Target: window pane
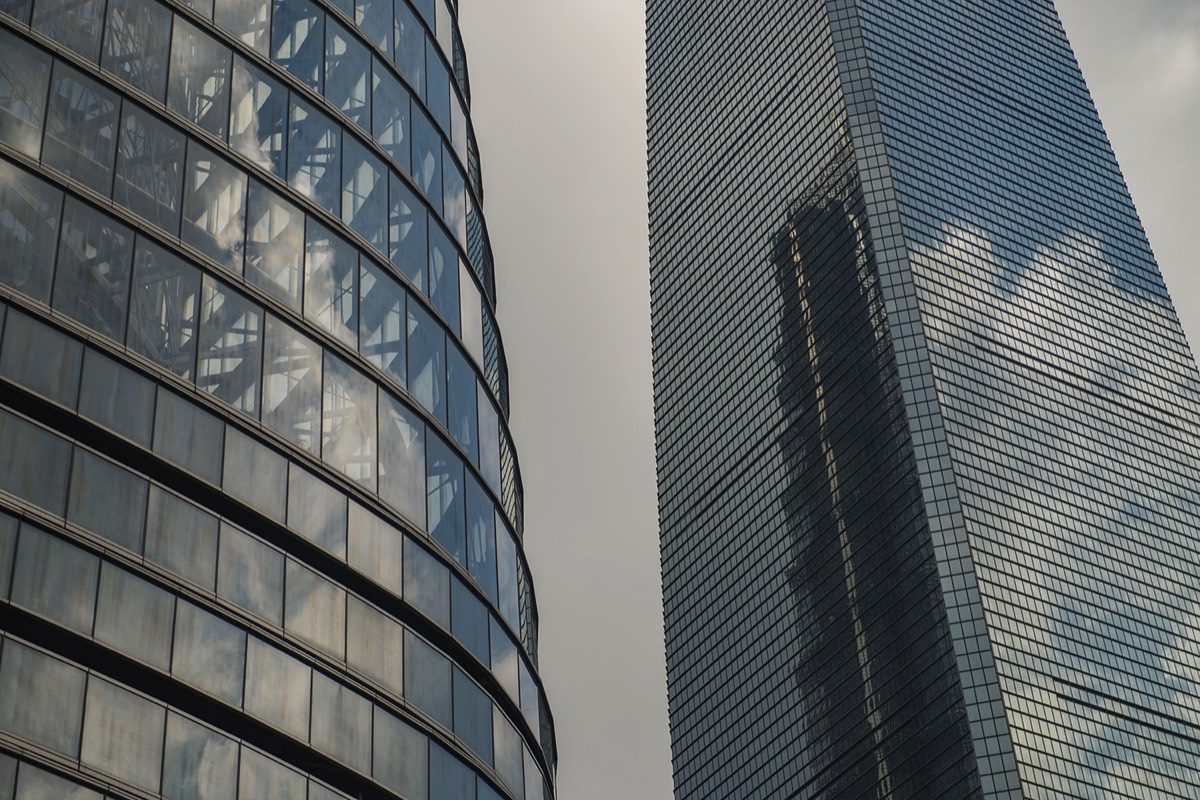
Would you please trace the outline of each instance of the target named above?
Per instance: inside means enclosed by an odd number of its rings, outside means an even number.
[[[373,248],[382,253],[387,249],[387,241],[388,175],[379,159],[369,153],[365,147],[351,136],[344,137],[342,179],[342,220],[365,239]]]
[[[228,162],[192,142],[188,149],[188,161],[183,202],[183,224],[181,238],[224,267],[236,273],[242,273],[245,224],[247,181],[246,175]]]
[[[523,749],[521,739],[512,725],[503,714],[497,713],[493,715],[494,734],[495,768],[504,784],[517,796],[522,796],[524,792],[523,777]]]
[[[104,0],[35,0],[32,21],[33,29],[43,34],[95,64],[99,59],[101,30],[103,26]]]
[[[15,788],[15,782],[18,762],[13,758],[4,753],[0,753],[0,800],[13,800]]]
[[[482,367],[484,363],[483,329],[480,292],[465,265],[460,261],[459,266],[460,311],[461,321],[461,336],[464,347],[475,363]]]
[[[301,284],[305,215],[296,207],[257,181],[250,181],[249,188],[245,273],[246,278],[295,310],[301,309]]]
[[[238,758],[238,744],[213,730],[173,713],[168,713],[166,729],[162,795],[167,800],[235,800]]]
[[[268,52],[268,44],[270,0],[214,0],[214,19],[217,24],[251,47],[264,55]]]
[[[80,448],[76,447],[68,500],[67,519],[72,522],[136,553],[141,553],[147,494],[147,480]]]
[[[341,129],[326,116],[292,97],[288,149],[288,181],[290,185],[334,214],[340,216],[340,171]]]
[[[220,596],[278,626],[282,626],[284,559],[282,554],[254,538],[222,522],[221,528],[217,591]]]
[[[167,94],[167,107],[220,138],[224,138],[229,108],[229,76],[231,64],[230,50],[180,16],[175,20],[171,51],[171,66]]]
[[[409,301],[408,306],[408,346],[409,392],[423,407],[441,421],[446,422],[446,354],[445,335],[443,329],[419,303]]]
[[[263,421],[271,428],[301,447],[315,453],[319,452],[319,424],[321,403],[322,351],[320,346],[288,325],[268,315],[265,345],[265,370],[263,390]]]
[[[256,638],[250,636],[248,645],[245,707],[247,712],[280,729],[301,741],[308,741],[312,669],[296,659]]]
[[[377,61],[374,66],[373,117],[373,134],[376,141],[407,174],[411,168],[411,158],[409,136],[410,97],[393,73]]]
[[[154,0],[109,0],[101,66],[107,71],[160,101],[164,99],[168,67],[168,49],[173,16],[167,8]]]
[[[467,244],[467,224],[466,215],[467,199],[464,178],[448,152],[445,148],[443,154],[444,176],[444,220],[452,236],[464,249]]]
[[[404,557],[404,594],[407,601],[425,616],[438,624],[446,630],[450,630],[450,585],[449,568],[412,540],[406,537]]]
[[[8,15],[24,23],[28,22],[31,6],[31,0],[0,0],[0,12]]]
[[[518,659],[520,690],[520,707],[524,718],[533,731],[539,731],[539,710],[540,692],[524,659]]]
[[[0,158],[0,251],[8,255],[0,261],[0,282],[41,302],[49,303],[52,271],[45,266],[53,263],[58,240],[58,230],[63,197],[62,192]]]
[[[165,717],[165,708],[106,681],[94,678],[89,681],[81,758],[82,763],[153,793],[157,793],[160,783]]]
[[[196,584],[211,591],[215,586],[218,527],[217,518],[189,503],[152,485],[148,505],[145,551],[147,559]]]
[[[85,352],[79,404],[79,411],[81,415],[147,448],[151,445],[155,392],[155,384],[117,361],[89,348]]]
[[[426,48],[427,104],[435,121],[440,129],[447,132],[451,131],[450,118],[450,87],[448,71],[438,52],[436,43],[430,39],[426,39]]]
[[[376,428],[377,416],[375,383],[331,354],[326,354],[325,361],[322,455],[326,463],[339,470],[352,479],[374,491],[376,486]]]
[[[359,351],[369,361],[394,377],[402,386],[406,381],[405,356],[405,293],[397,281],[367,259],[362,259],[360,268]]]
[[[293,462],[290,466],[288,494],[288,526],[327,552],[344,558],[346,553],[347,523],[347,498],[343,493]]]
[[[3,652],[0,661],[0,730],[44,746],[58,753],[74,758],[78,754],[86,675],[80,670],[9,639],[3,642]]]
[[[16,556],[12,590],[12,602],[84,635],[91,635],[92,628],[99,562],[96,557],[55,537],[27,525],[23,525]]]
[[[347,659],[350,666],[376,681],[399,697],[403,694],[403,627],[379,610],[350,596],[348,610],[347,633]]]
[[[109,563],[104,562],[101,569],[95,628],[96,639],[128,655],[165,671],[169,668],[174,618],[175,596]]]
[[[227,425],[226,432],[223,478],[223,484],[226,494],[258,510],[272,519],[282,523],[285,519],[286,501],[286,480],[287,460],[274,451],[232,427]]]
[[[423,293],[429,291],[427,278],[428,256],[427,210],[425,206],[417,200],[416,196],[396,174],[392,173],[390,181],[391,188],[389,212],[389,254],[391,262]]]
[[[340,660],[345,658],[345,637],[346,595],[345,590],[297,563],[289,559],[287,564],[284,626],[286,630]]]
[[[468,570],[494,603],[497,599],[496,543],[495,512],[491,500],[473,476],[467,475],[468,540]]]
[[[53,307],[113,341],[122,342],[124,338],[130,271],[133,252],[133,234],[128,228],[90,206],[68,198],[64,208],[57,268],[54,286]]]
[[[403,533],[389,523],[368,511],[356,503],[351,503],[350,514],[350,528],[348,550],[348,563],[353,567],[396,595],[402,595],[403,572]]]
[[[306,0],[275,0],[272,24],[272,60],[293,75],[321,93],[323,86],[324,21],[326,15],[318,6]]]
[[[0,441],[5,442],[5,447],[0,449],[0,490],[7,491],[57,515],[61,515],[64,509],[71,445],[61,438],[5,412],[0,412]]]
[[[425,474],[425,429],[418,414],[387,393],[383,391],[380,412],[380,494],[383,499],[424,530],[426,517]]]
[[[52,58],[6,29],[0,29],[0,49],[6,54],[4,59],[0,59],[0,139],[18,151],[35,158],[39,155]]]
[[[239,773],[240,777],[238,795],[239,800],[295,800],[304,796],[307,784],[304,776],[276,761],[248,748],[243,748]]]
[[[519,631],[520,627],[517,557],[517,547],[512,535],[497,511],[497,557],[499,608],[505,620],[513,630]]]
[[[451,241],[439,225],[431,224],[429,232],[430,239],[429,260],[429,287],[428,296],[454,332],[459,332],[459,297],[458,274],[459,270],[457,253]]]
[[[284,178],[285,150],[288,110],[288,94],[283,84],[239,56],[234,59],[232,104],[230,127],[230,145],[257,165]],[[230,0],[236,4],[243,4],[247,0]],[[264,15],[267,4],[262,0]],[[255,5],[260,0],[250,0]]]
[[[447,345],[448,367],[448,425],[453,436],[466,453],[469,460],[473,463],[478,462],[478,451],[476,375],[470,364],[459,348],[452,343]]]
[[[487,694],[457,668],[454,671],[454,730],[457,736],[487,763],[492,763],[492,704]]]
[[[445,656],[435,650],[414,634],[405,631],[405,697],[413,704],[449,730],[453,725],[451,685],[451,665]]]
[[[455,576],[451,581],[452,619],[453,636],[477,657],[482,664],[489,665],[490,652],[489,637],[489,617],[485,606],[473,592]]]
[[[196,327],[201,281],[200,271],[174,254],[140,236],[136,248],[129,328],[127,336],[128,345],[134,351],[185,379],[192,380],[195,374],[196,352]]]
[[[428,770],[429,742],[426,736],[409,725],[377,707],[375,711],[375,731],[374,742],[375,752],[373,777],[386,787],[406,798],[413,800],[425,800],[429,797],[428,786]]]
[[[20,768],[17,783],[16,796],[17,800],[102,800],[103,794],[36,767],[27,761]]]
[[[167,232],[177,235],[179,228],[183,175],[185,137],[175,129],[132,104],[126,104],[122,124],[113,197],[115,201]]]
[[[490,642],[491,652],[491,668],[493,674],[513,701],[519,704],[519,694],[520,690],[517,646],[506,632],[497,618],[492,617]]]
[[[172,664],[172,672],[175,677],[235,706],[241,706],[246,648],[246,635],[244,631],[189,603],[181,600],[177,605],[176,623]]]
[[[412,166],[412,175],[419,189],[430,202],[435,212],[441,212],[442,208],[441,141],[440,135],[426,115],[415,106],[412,110],[413,139]]]
[[[116,93],[105,88],[101,84],[58,62],[54,70],[42,155],[43,163],[58,169],[105,196],[110,194],[115,154],[119,111],[119,100]]]
[[[172,392],[159,388],[157,401],[153,447],[154,452],[191,473],[216,485],[220,485],[224,423],[218,418]]]
[[[458,759],[436,744],[432,744],[430,755],[430,800],[475,800],[475,790],[476,782],[475,773]]]
[[[327,20],[326,27],[325,77],[325,97],[354,123],[365,131],[370,131],[370,119],[371,59],[366,48],[335,21]]]
[[[220,282],[205,275],[202,290],[197,386],[236,408],[257,418],[262,349],[262,313],[258,306]]]
[[[393,9],[391,0],[354,0],[354,19],[368,39],[390,56],[391,52],[392,23]]]
[[[427,492],[428,526],[431,536],[439,543],[462,565],[466,567],[465,526],[465,499],[463,469],[462,462],[438,436],[432,435],[427,438]]]
[[[365,774],[370,774],[371,756],[371,722],[372,706],[370,702],[342,685],[331,680],[320,673],[313,673],[313,705],[311,741],[313,747]]]
[[[348,242],[311,218],[306,228],[304,315],[352,347],[357,347],[357,295],[358,253]]]
[[[425,65],[424,52],[424,32],[416,17],[405,0],[395,0],[395,62],[415,93],[423,98],[425,94],[424,69]]]
[[[32,317],[13,309],[8,311],[2,352],[0,352],[0,374],[34,392],[69,408],[75,408],[83,348],[79,341]]]
[[[18,521],[14,518],[4,513],[0,513],[0,600],[7,599],[10,586],[10,579],[14,562],[17,537]]]
[[[479,422],[479,468],[485,480],[495,494],[499,496],[502,488],[501,481],[499,418],[497,412],[484,388],[481,384],[477,390]]]
[[[526,749],[524,753],[524,760],[525,800],[545,800],[543,777],[530,752]]]

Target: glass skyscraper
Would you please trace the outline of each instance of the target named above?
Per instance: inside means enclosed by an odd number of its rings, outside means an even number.
[[[1051,0],[693,0],[648,0],[651,279],[662,561],[674,774],[678,798],[1200,798],[1200,385],[1195,364],[1103,129]]]
[[[0,0],[0,799],[330,800],[336,798],[547,800],[553,796],[555,736],[537,672],[537,610],[522,542],[522,484],[508,426],[507,369],[494,311],[496,300],[466,64],[453,0]]]

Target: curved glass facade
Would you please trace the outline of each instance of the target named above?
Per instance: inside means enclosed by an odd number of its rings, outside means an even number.
[[[84,797],[243,800],[347,797],[542,800],[552,798],[556,755],[552,722],[537,673],[537,611],[522,538],[522,484],[508,425],[507,369],[495,316],[495,290],[456,5],[445,0],[322,3],[305,0],[85,0],[0,1],[0,599],[0,798]]]

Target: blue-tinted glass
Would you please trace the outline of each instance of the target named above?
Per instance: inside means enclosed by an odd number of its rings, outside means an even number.
[[[391,262],[406,276],[410,279],[419,292],[428,292],[428,255],[427,210],[401,178],[392,173],[390,183],[389,226],[389,254]]]
[[[134,237],[130,229],[90,206],[70,199],[64,208],[52,303],[54,308],[115,342],[123,342],[130,285],[130,273],[133,254]]]
[[[220,26],[247,45],[265,56],[268,51],[271,0],[214,0],[214,20]]]
[[[387,250],[388,204],[388,175],[381,162],[353,137],[346,136],[344,140],[342,168],[342,220],[365,239],[372,246],[381,253]]]
[[[322,457],[326,463],[371,490],[376,490],[377,448],[377,408],[376,404],[377,384],[330,353],[326,353],[325,360],[324,393],[322,416]]]
[[[446,421],[446,352],[445,333],[424,308],[410,299],[408,306],[408,373],[409,391],[422,406],[440,420]]]
[[[242,273],[245,232],[247,179],[246,174],[226,160],[192,142],[188,147],[188,156],[184,182],[182,239],[230,271]]]
[[[280,81],[239,56],[234,59],[232,78],[233,90],[230,117],[229,141],[232,148],[245,156],[258,166],[281,177],[285,177],[284,169],[288,128],[288,92]]]
[[[173,15],[167,7],[153,0],[109,0],[101,64],[105,70],[161,102],[164,98],[168,69],[168,59]]]
[[[425,467],[425,425],[417,414],[387,392],[380,392],[379,446],[380,459],[379,470],[379,492],[381,497],[398,511],[420,527],[425,528],[426,500],[424,489]]]
[[[395,63],[416,95],[424,97],[425,89],[424,31],[406,0],[395,0],[394,34],[395,46]]]
[[[405,697],[415,706],[448,729],[453,729],[453,713],[451,665],[447,658],[411,632],[405,632]]]
[[[455,668],[454,675],[455,734],[473,751],[483,759],[485,763],[491,763],[493,755],[492,750],[492,704],[487,694],[459,670]]]
[[[340,177],[341,128],[333,123],[328,117],[292,97],[288,146],[288,181],[291,186],[305,196],[312,199],[335,215],[339,214],[341,194]]]
[[[462,565],[466,566],[466,508],[463,464],[457,455],[437,435],[429,435],[427,439],[427,488],[428,526],[431,536],[439,543]]]
[[[352,122],[365,131],[369,131],[371,127],[371,58],[368,51],[357,38],[352,36],[337,22],[329,19],[326,24],[325,89],[324,96]]]
[[[409,94],[393,73],[376,61],[374,69],[373,114],[373,134],[376,141],[401,169],[406,172],[410,171],[411,155],[409,125],[410,103]]]
[[[262,408],[263,423],[302,448],[318,454],[320,445],[320,420],[322,392],[322,349],[316,342],[273,316],[268,316],[266,324]]]
[[[115,155],[120,104],[117,94],[59,61],[55,66],[50,95],[42,153],[43,163],[56,168],[103,195],[110,194]]]
[[[482,601],[457,577],[451,580],[451,602],[452,634],[485,665],[489,664],[490,654],[488,613]]]
[[[113,195],[114,201],[167,232],[175,234],[179,229],[183,183],[185,138],[182,133],[132,103],[126,103],[122,120]]]
[[[429,234],[429,287],[428,296],[452,330],[457,334],[460,329],[459,302],[460,304],[458,256],[451,240],[439,225],[431,224]]]
[[[245,278],[295,310],[300,310],[303,267],[305,216],[300,209],[258,181],[250,180],[248,197],[245,266]]]
[[[371,42],[390,56],[393,21],[393,0],[354,0],[354,19],[358,26]]]
[[[0,282],[41,302],[49,303],[52,272],[44,266],[53,263],[58,240],[58,230],[63,199],[62,192],[0,158],[0,250],[9,256],[0,260]]]
[[[438,52],[436,41],[427,38],[426,45],[427,104],[436,123],[441,130],[448,133],[451,129],[450,120],[450,84],[448,71]]]
[[[323,59],[325,14],[317,5],[306,0],[274,0],[271,53],[273,61],[290,73],[318,91],[322,91],[324,71]]]
[[[200,314],[200,350],[198,357],[196,385],[235,408],[254,416],[258,414],[259,384],[262,354],[262,311],[258,306],[220,282],[205,276],[202,287]]]
[[[455,440],[466,453],[469,460],[473,463],[478,462],[478,448],[476,380],[475,374],[469,363],[457,346],[448,343],[447,352],[448,376],[448,426]]]
[[[430,800],[475,800],[476,779],[474,773],[457,758],[438,745],[432,744],[430,748]]]
[[[231,53],[227,47],[180,16],[175,21],[171,50],[171,64],[167,93],[167,107],[216,136],[224,138],[227,128],[230,98],[229,77],[231,66]]]
[[[498,598],[496,559],[496,544],[495,511],[491,500],[473,475],[467,472],[468,554],[468,568],[471,574],[478,582],[489,598],[496,602]]]
[[[133,283],[127,339],[127,343],[133,351],[186,379],[191,379],[195,376],[197,316],[200,304],[201,275],[199,270],[159,245],[141,236],[135,252]]]
[[[0,63],[0,139],[18,151],[36,158],[40,149],[52,60],[49,56],[5,29],[0,29],[0,47],[8,54]],[[403,139],[407,146],[407,137]]]
[[[304,308],[305,316],[352,347],[357,347],[357,289],[359,254],[347,241],[314,220],[309,220],[306,230]]]
[[[406,380],[406,294],[395,279],[367,259],[362,259],[360,267],[359,289],[360,293],[359,314],[359,351],[368,360],[393,377],[403,386]]]
[[[93,63],[99,60],[101,31],[103,27],[104,0],[84,0],[80,2],[68,2],[64,0],[34,0],[31,27]]]
[[[412,110],[412,175],[419,189],[429,201],[435,211],[440,213],[442,209],[442,167],[441,163],[442,151],[440,135],[427,116],[415,106]]]

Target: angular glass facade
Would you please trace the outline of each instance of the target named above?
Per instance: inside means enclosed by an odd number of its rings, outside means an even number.
[[[1051,0],[823,0],[758,3],[649,1],[648,42],[652,314],[666,641],[676,793],[679,798],[886,797],[1200,797],[1196,642],[1200,637],[1200,378],[1127,190]]]
[[[453,0],[315,3],[304,0],[89,0],[0,2],[0,631],[0,798],[166,798],[180,800],[399,798],[406,800],[550,800],[556,759],[553,725],[537,671],[537,611],[522,542],[522,484],[508,425],[507,369],[495,316],[496,299],[464,55]]]

